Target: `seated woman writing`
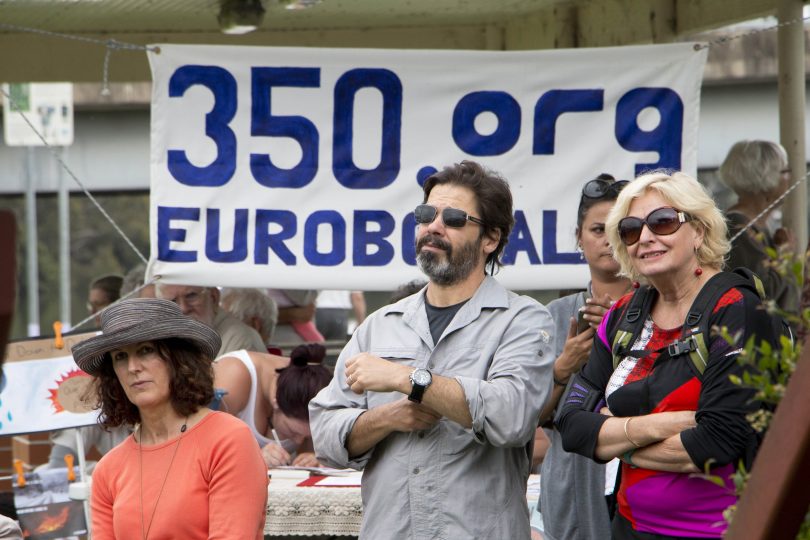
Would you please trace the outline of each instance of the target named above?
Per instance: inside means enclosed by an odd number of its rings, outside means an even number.
[[[606,221],[608,239],[624,276],[649,283],[620,299],[602,319],[588,362],[573,380],[556,419],[565,449],[604,462],[618,456],[622,459],[617,512],[612,523],[612,538],[720,538],[725,530],[723,511],[736,500],[731,475],[742,460],[749,466],[757,447],[757,437],[745,416],[757,408],[752,391],[733,383],[729,376],[741,376],[745,368],[737,360],[747,338],[773,339],[771,322],[756,292],[744,286],[722,287],[718,284],[732,279],[720,270],[729,248],[724,218],[704,188],[694,179],[682,173],[651,173],[637,178],[622,190]],[[739,341],[731,344],[715,331],[702,334],[700,347],[687,346],[705,316],[710,328],[724,328]],[[705,288],[715,298],[706,310],[695,314],[692,305]],[[693,474],[708,468],[725,483],[722,487]],[[625,322],[637,322],[638,332],[627,332]],[[646,299],[638,310],[633,298]]]
[[[299,345],[293,350],[289,359],[269,354],[241,350],[228,353],[214,361],[215,387],[227,392],[222,399],[221,409],[243,420],[249,427],[262,449],[262,454],[268,467],[292,464],[299,466],[318,466],[313,450],[309,424],[308,403],[332,378],[331,373],[321,364],[326,352],[322,344]]]
[[[169,300],[140,298],[120,302],[102,313],[102,334],[88,339],[74,346],[72,352],[78,367],[96,378],[91,390],[100,408],[100,422],[103,427],[135,426],[134,433],[101,458],[93,474],[91,505],[92,513],[92,535],[95,540],[138,537],[145,540],[150,537],[196,539],[220,538],[233,539],[262,538],[266,514],[267,474],[258,447],[246,426],[229,415],[212,411],[206,407],[213,396],[212,359],[220,347],[220,337],[211,327],[183,315],[178,306]]]

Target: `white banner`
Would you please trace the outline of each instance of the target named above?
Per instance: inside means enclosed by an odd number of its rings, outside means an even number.
[[[6,361],[3,366],[4,382],[0,395],[0,435],[8,435],[28,433],[91,425],[97,423],[98,411],[90,408],[87,402],[82,399],[93,377],[78,368],[70,352],[70,347],[96,333],[65,336],[65,349],[55,349],[53,337],[8,344]]]
[[[467,158],[501,173],[510,183],[515,201],[516,226],[504,255],[506,266],[497,276],[512,289],[551,289],[584,286],[588,273],[575,248],[576,211],[582,185],[603,171],[626,180],[645,170],[668,167],[695,174],[700,85],[707,52],[686,44],[516,52],[385,50],[159,45],[160,53],[149,53],[154,82],[151,118],[151,232],[153,271],[167,282],[203,285],[388,290],[421,275],[415,264],[413,207],[422,202],[421,180],[434,170]]]

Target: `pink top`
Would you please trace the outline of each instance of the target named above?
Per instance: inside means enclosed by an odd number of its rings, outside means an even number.
[[[178,448],[176,437],[162,444],[143,447],[143,513],[141,509],[141,487],[139,446],[132,435],[104,456],[96,467],[92,480],[92,533],[94,540],[142,537],[142,518],[152,540],[179,538],[191,540],[202,539],[262,539],[265,520],[268,478],[266,467],[255,439],[243,422],[226,413],[212,412],[183,434]],[[166,482],[150,527],[150,520],[165,477]],[[177,452],[169,471],[169,465],[176,448]]]

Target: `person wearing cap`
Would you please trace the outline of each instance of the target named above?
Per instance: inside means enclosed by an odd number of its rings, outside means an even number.
[[[214,395],[212,361],[220,347],[220,338],[212,328],[182,314],[178,306],[169,300],[142,298],[123,301],[102,313],[102,334],[88,339],[74,346],[72,352],[77,365],[96,379],[89,392],[100,409],[99,423],[106,428],[127,425],[135,426],[133,434],[100,459],[93,475],[91,503],[92,515],[92,534],[94,539],[168,537],[190,539],[224,538],[229,539],[262,538],[266,512],[267,482],[266,468],[255,440],[246,424],[228,414],[212,411],[206,407]]]

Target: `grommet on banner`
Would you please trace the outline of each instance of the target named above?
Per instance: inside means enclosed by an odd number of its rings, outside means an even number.
[[[69,482],[74,482],[76,479],[74,468],[74,456],[68,453],[64,456],[64,460],[66,464],[67,468],[67,478]]]
[[[54,334],[55,332],[54,343],[54,347],[57,349],[64,349],[64,341],[62,335],[62,325],[61,321],[55,321],[53,324]]]
[[[16,472],[17,480],[17,487],[23,487],[27,484],[24,476],[24,471],[23,464],[22,460],[18,459],[14,459],[13,466]]]

